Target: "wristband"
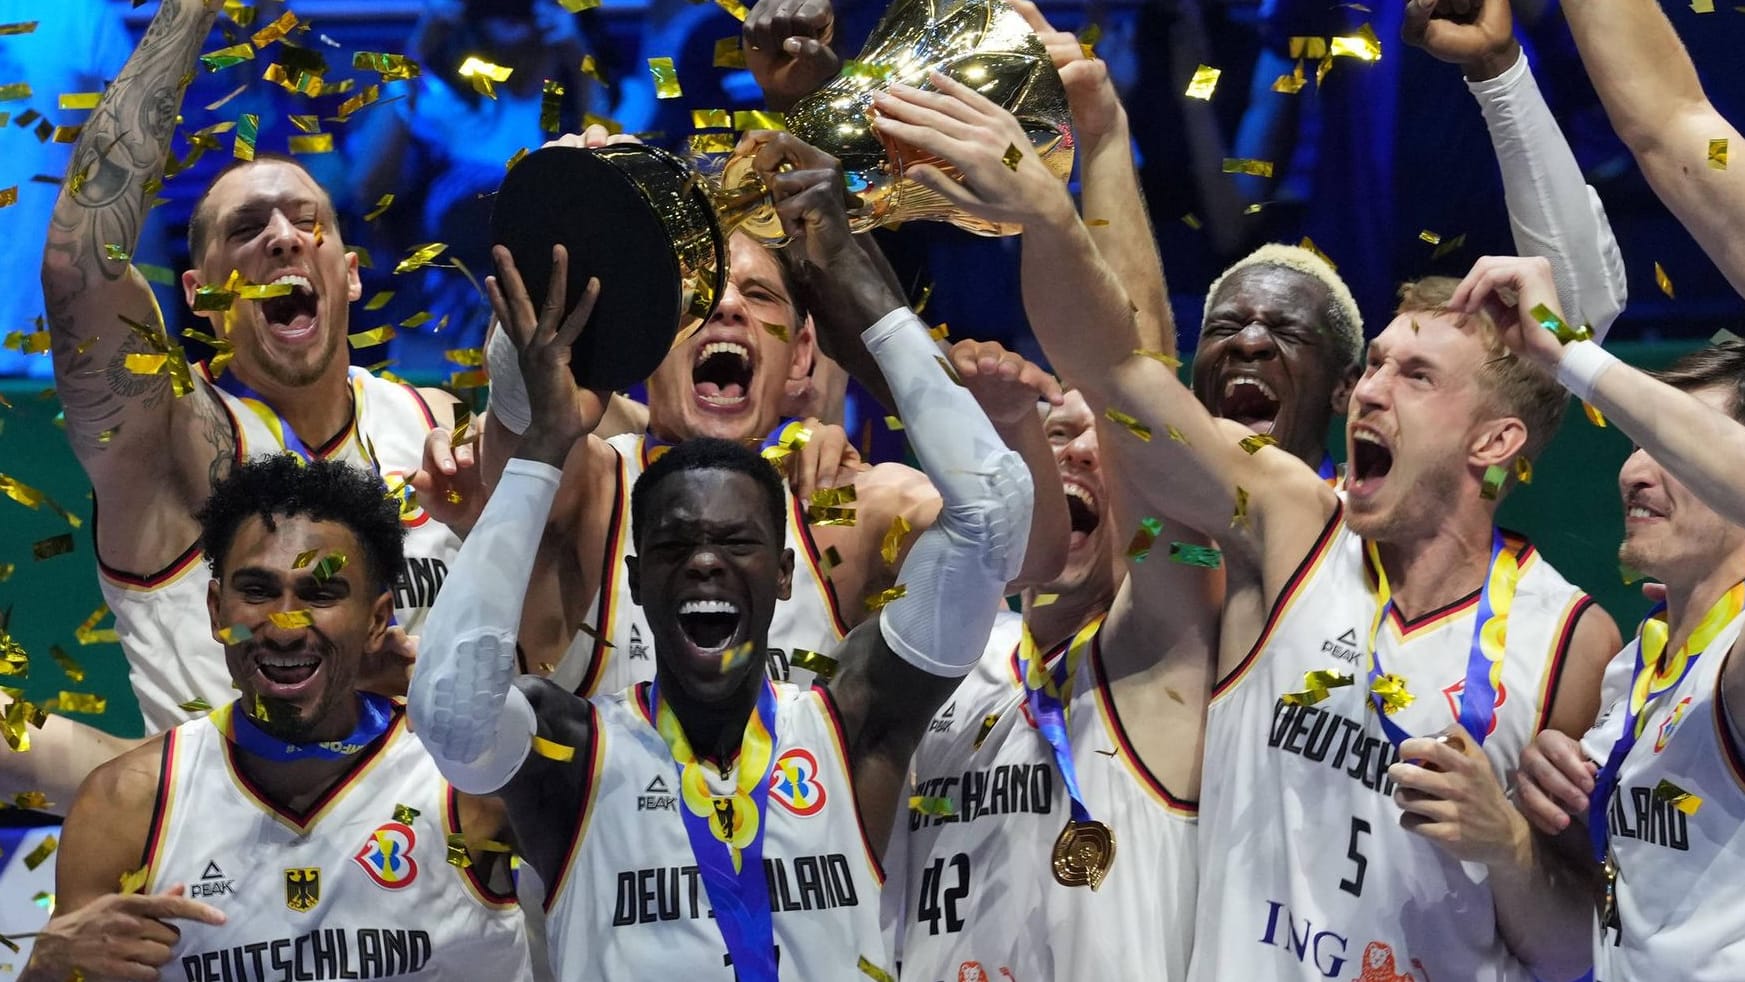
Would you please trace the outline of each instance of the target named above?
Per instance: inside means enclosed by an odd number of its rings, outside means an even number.
[[[1608,369],[1620,361],[1593,341],[1578,341],[1563,346],[1561,359],[1556,368],[1555,377],[1568,391],[1584,402],[1591,402],[1595,386],[1600,376]]]

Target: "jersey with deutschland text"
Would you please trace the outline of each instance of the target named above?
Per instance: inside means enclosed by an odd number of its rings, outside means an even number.
[[[1720,686],[1721,672],[1745,624],[1743,613],[1721,630],[1681,682],[1653,702],[1639,738],[1624,761],[1608,807],[1608,840],[1618,871],[1614,888],[1620,928],[1601,931],[1596,954],[1597,982],[1615,982],[1670,977],[1706,980],[1745,979],[1745,908],[1739,907],[1745,870],[1745,758],[1732,732]],[[1590,758],[1603,764],[1623,730],[1628,686],[1640,640],[1629,644],[1609,665],[1607,693],[1618,696],[1582,743]],[[1679,791],[1692,798],[1676,802]]]
[[[654,678],[654,640],[642,609],[632,600],[625,572],[625,557],[637,553],[632,537],[630,498],[635,482],[662,448],[649,446],[646,436],[623,433],[606,441],[619,453],[618,488],[609,528],[599,590],[587,621],[592,631],[577,632],[553,680],[582,695],[609,694]],[[828,654],[848,631],[848,623],[839,613],[834,589],[824,571],[822,557],[806,523],[801,505],[789,491],[786,495],[787,546],[795,551],[791,598],[778,603],[768,633],[770,649],[767,656],[770,677],[806,688],[812,684],[812,672],[789,666],[789,657],[796,648]]]
[[[146,577],[116,570],[99,562],[99,583],[129,662],[131,681],[148,731],[161,731],[190,717],[180,705],[199,698],[215,706],[233,691],[221,644],[213,639],[206,604],[208,577],[196,542],[170,567]],[[348,382],[354,409],[351,423],[323,446],[307,448],[313,456],[345,461],[376,470],[391,487],[398,487],[420,469],[425,437],[436,424],[430,410],[415,388],[382,380],[354,366]],[[396,622],[416,636],[459,548],[460,538],[417,505],[402,511],[406,564],[393,574]],[[238,397],[207,380],[189,398],[217,398],[231,418],[237,463],[286,451],[282,422],[271,408],[256,399]]]
[[[529,979],[530,962],[522,915],[512,896],[497,895],[467,870],[447,863],[446,835],[460,832],[456,797],[397,709],[388,734],[358,755],[352,770],[304,814],[293,813],[266,800],[235,765],[240,751],[207,718],[186,722],[165,734],[162,773],[147,851],[147,893],[185,882],[189,896],[220,909],[228,919],[220,927],[185,920],[162,977],[179,982],[263,982],[391,979],[450,980]]]
[[[1346,527],[1340,507],[1280,594],[1252,652],[1214,691],[1208,714],[1201,806],[1200,891],[1191,977],[1198,980],[1403,979],[1496,982],[1531,978],[1500,938],[1484,866],[1460,863],[1425,838],[1402,829],[1387,769],[1400,758],[1369,706],[1364,649],[1378,603],[1362,540]],[[1520,574],[1509,615],[1494,721],[1483,748],[1500,780],[1509,784],[1523,747],[1543,725],[1577,620],[1592,600],[1564,580],[1525,540],[1506,534],[1504,545],[1518,556]],[[1475,594],[1406,623],[1396,609],[1379,631],[1378,654],[1384,671],[1403,677],[1414,700],[1389,717],[1409,735],[1433,735],[1456,724],[1480,597]],[[1306,706],[1285,703],[1283,695],[1305,691],[1307,672],[1355,674],[1355,684],[1332,688],[1326,698]]]
[[[1048,743],[1034,724],[1018,659],[1017,616],[1003,614],[976,669],[936,713],[913,759],[914,796],[951,802],[950,815],[912,808],[899,816],[896,835],[904,835],[902,966],[905,979],[946,982],[969,978],[1101,982],[1114,979],[1183,980],[1191,947],[1195,890],[1195,804],[1175,798],[1134,758],[1110,694],[1097,635],[1078,664],[1067,720],[1080,788],[1092,817],[1112,828],[1117,846],[1114,864],[1099,889],[1062,886],[1052,876],[1052,847],[1070,817],[1070,803]],[[1065,643],[1046,655],[1051,664],[1068,653]]]
[[[695,861],[676,793],[677,766],[646,712],[646,685],[638,685],[619,694],[594,700],[594,742],[589,792],[564,864],[548,891],[546,930],[555,974],[560,979],[682,978],[687,982],[732,982],[736,977]],[[786,982],[864,979],[860,959],[894,975],[895,967],[878,921],[882,871],[863,833],[840,730],[828,692],[778,684],[774,762],[766,810],[763,855],[780,978]]]

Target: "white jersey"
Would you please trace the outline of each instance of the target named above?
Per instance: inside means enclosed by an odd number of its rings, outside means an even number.
[[[1061,886],[1052,876],[1052,847],[1070,817],[1070,802],[1048,744],[1031,719],[1018,653],[1019,617],[1003,614],[977,667],[935,715],[913,759],[914,795],[951,800],[956,814],[944,818],[909,809],[900,813],[894,835],[907,841],[887,855],[903,857],[902,890],[888,890],[887,909],[900,902],[903,977],[921,982],[956,982],[966,979],[1072,982],[1145,979],[1178,982],[1185,978],[1192,940],[1196,886],[1196,804],[1176,798],[1135,759],[1114,706],[1095,640],[1078,668],[1067,721],[1080,788],[1092,817],[1111,828],[1117,845],[1114,863],[1099,889]],[[1065,644],[1047,656],[1052,661],[1067,654]]]
[[[1595,955],[1598,982],[1618,982],[1671,977],[1708,982],[1732,982],[1745,977],[1745,910],[1737,905],[1745,875],[1745,756],[1730,732],[1719,684],[1721,671],[1745,624],[1745,613],[1734,618],[1712,641],[1682,681],[1652,704],[1641,736],[1625,758],[1608,809],[1608,840],[1619,873],[1614,886],[1620,930],[1602,931]],[[1582,745],[1592,759],[1603,764],[1623,730],[1628,687],[1640,640],[1628,644],[1608,669],[1608,694],[1618,694]],[[1694,813],[1687,815],[1656,790],[1665,781],[1701,800]]]
[[[553,680],[584,696],[615,692],[654,678],[653,637],[642,609],[632,600],[625,572],[625,557],[636,554],[632,533],[630,499],[635,482],[653,459],[645,436],[623,433],[607,441],[619,454],[616,496],[596,598],[586,621],[592,631],[577,632]],[[809,671],[788,666],[789,654],[797,649],[829,654],[850,628],[841,614],[834,588],[823,570],[820,552],[805,521],[804,512],[789,491],[786,495],[788,521],[786,546],[796,552],[790,600],[778,602],[769,630],[768,664],[771,677],[809,688],[813,675]]]
[[[226,700],[233,688],[220,643],[212,637],[206,602],[208,576],[196,541],[169,567],[144,577],[99,564],[99,583],[129,662],[130,678],[148,732],[159,732],[190,717],[179,705],[199,697],[214,705]],[[409,480],[421,465],[425,437],[436,424],[430,410],[414,387],[383,381],[354,366],[349,381],[354,407],[352,423],[325,445],[308,448],[313,457],[343,460],[377,470],[392,487]],[[402,513],[405,536],[405,566],[395,574],[394,593],[397,623],[416,636],[458,550],[461,539],[418,506]],[[217,398],[231,419],[236,463],[286,450],[280,418],[262,402],[223,391],[209,380],[187,398]]]
[[[562,979],[638,979],[665,976],[693,982],[733,982],[735,975],[696,864],[676,796],[677,766],[646,712],[646,685],[593,701],[595,742],[588,798],[577,820],[566,864],[549,890],[547,932],[555,975]],[[894,960],[880,930],[878,906],[883,874],[862,830],[839,725],[826,692],[778,684],[775,761],[765,816],[764,859],[781,980],[796,982],[865,979],[859,968],[861,958],[894,975]]]
[[[1251,654],[1214,691],[1208,713],[1201,807],[1200,894],[1191,977],[1199,980],[1400,979],[1493,982],[1531,978],[1499,938],[1484,866],[1458,862],[1429,841],[1403,829],[1386,769],[1400,758],[1369,707],[1363,650],[1377,606],[1362,540],[1345,526],[1341,507],[1281,592]],[[1544,722],[1577,620],[1592,600],[1565,581],[1526,541],[1508,535],[1506,546],[1517,554],[1521,573],[1510,611],[1494,723],[1483,748],[1501,781],[1510,782],[1521,752]],[[1479,598],[1478,593],[1406,624],[1395,609],[1377,642],[1383,668],[1404,678],[1415,700],[1389,717],[1410,735],[1432,735],[1456,723]],[[1321,669],[1356,675],[1356,684],[1332,689],[1327,699],[1310,706],[1288,706],[1279,697],[1305,689],[1305,673]]]
[[[304,814],[296,814],[263,798],[235,765],[236,750],[209,718],[184,722],[165,736],[162,772],[146,855],[146,894],[186,882],[189,897],[219,908],[228,918],[220,927],[184,920],[164,978],[195,982],[410,978],[424,980],[527,979],[531,970],[522,917],[513,897],[494,894],[473,873],[447,863],[446,835],[460,832],[455,794],[441,777],[431,757],[405,727],[403,710],[397,707],[387,736],[359,755],[351,771]],[[410,824],[397,821],[397,804],[417,811]]]

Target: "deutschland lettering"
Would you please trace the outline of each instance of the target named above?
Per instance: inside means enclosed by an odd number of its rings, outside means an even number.
[[[188,982],[319,982],[323,980],[355,980],[382,979],[417,973],[426,967],[433,955],[429,933],[422,930],[362,929],[322,929],[302,935],[183,956],[181,962]]]
[[[1680,851],[1689,851],[1687,816],[1670,803],[1656,796],[1651,788],[1645,787],[1619,788],[1613,795],[1610,808],[1609,827],[1615,836],[1629,838]],[[1629,791],[1629,801],[1625,800],[1625,791]]]
[[[955,814],[938,816],[911,810],[909,818],[911,830],[954,822],[970,822],[983,817],[1015,813],[1050,814],[1052,807],[1053,767],[1048,764],[1008,764],[948,777],[933,778],[919,782],[915,793],[921,797],[949,799],[957,805]]]
[[[648,868],[618,872],[613,927],[713,916],[696,866]],[[805,911],[858,906],[859,900],[849,862],[844,854],[796,857],[789,860],[765,857],[764,864],[772,912]]]
[[[407,557],[403,569],[395,576],[394,591],[394,601],[397,608],[404,610],[427,608],[433,604],[447,575],[447,567],[440,559],[421,557]]]
[[[1398,758],[1398,751],[1388,740],[1366,734],[1361,723],[1315,707],[1285,704],[1282,700],[1276,703],[1268,744],[1316,763],[1324,763],[1381,795],[1391,796],[1395,786],[1386,776],[1387,770]]]

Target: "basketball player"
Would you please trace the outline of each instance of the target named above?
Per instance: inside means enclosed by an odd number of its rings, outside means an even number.
[[[385,642],[394,605],[389,579],[403,560],[401,511],[370,472],[341,462],[282,455],[243,464],[215,483],[199,517],[209,565],[209,632],[220,639],[239,697],[205,718],[185,722],[97,769],[81,789],[65,825],[57,875],[57,906],[24,977],[59,982],[79,972],[132,980],[158,978],[158,968],[190,982],[264,982],[269,979],[525,978],[529,964],[520,911],[508,893],[507,825],[499,803],[455,794],[408,731],[400,704],[356,689],[364,655]]]
[[[134,252],[153,185],[161,179],[183,89],[220,6],[191,0],[163,0],[139,46],[83,127],[49,230],[42,274],[56,378],[72,448],[95,488],[94,531],[102,592],[113,612],[147,731],[162,730],[190,716],[181,704],[219,700],[230,688],[220,649],[207,635],[194,513],[215,482],[247,457],[290,450],[308,459],[339,458],[374,468],[390,488],[401,488],[418,471],[426,433],[452,424],[452,396],[391,384],[347,366],[348,305],[360,294],[356,254],[347,252],[331,201],[300,163],[266,153],[223,170],[197,201],[188,233],[192,268],[181,277],[184,293],[234,355],[220,371],[180,366],[178,342],[165,337],[161,314],[143,275],[111,251]],[[460,541],[406,495],[402,518],[407,530],[406,565],[390,572],[399,627],[416,633]],[[10,782],[40,789],[64,802],[92,766],[108,757],[107,744],[83,725],[58,718],[37,737],[65,768],[10,752],[2,758]],[[404,686],[404,643],[372,655],[371,685]],[[218,310],[239,285],[270,288],[258,300],[239,294]],[[132,363],[170,354],[150,371]]]
[[[1600,408],[1638,446],[1618,473],[1626,520],[1620,562],[1665,585],[1665,599],[1608,669],[1601,720],[1581,741],[1547,730],[1522,757],[1517,799],[1522,812],[1547,836],[1561,838],[1562,849],[1530,836],[1520,819],[1505,827],[1473,823],[1491,834],[1474,846],[1513,854],[1533,874],[1563,889],[1580,931],[1564,930],[1573,958],[1587,959],[1592,883],[1605,874],[1600,943],[1591,952],[1601,982],[1655,977],[1730,978],[1745,972],[1745,913],[1725,901],[1735,890],[1741,831],[1737,818],[1745,696],[1739,651],[1745,616],[1745,531],[1735,448],[1745,444],[1745,345],[1734,339],[1691,353],[1653,376],[1622,364],[1589,340],[1563,345],[1540,324],[1560,315],[1545,267],[1527,260],[1491,258],[1480,261],[1455,299],[1465,310],[1491,309],[1505,324],[1510,347],[1549,370],[1574,394]],[[1518,298],[1512,306],[1498,299],[1502,287]]]
[[[627,497],[637,478],[666,447],[701,435],[776,445],[787,380],[804,376],[814,351],[806,335],[822,329],[776,254],[743,234],[730,237],[730,279],[709,322],[674,347],[648,381],[649,433],[586,440],[567,461],[535,576],[534,596],[551,599],[531,605],[519,639],[529,665],[556,665],[555,679],[582,694],[615,692],[634,682],[650,680],[654,671],[650,626],[630,597],[625,558],[635,554]],[[826,651],[870,613],[866,600],[893,586],[898,563],[885,560],[887,538],[906,548],[936,518],[940,499],[925,475],[904,465],[886,464],[853,471],[844,505],[824,505],[826,522],[814,523],[812,503],[792,496],[787,503],[787,537],[798,558],[791,599],[777,606],[770,637],[770,670],[779,678],[809,684],[811,671],[793,674],[791,659]],[[1037,392],[1059,399],[1053,379],[1015,355],[1002,355],[1002,378],[965,377],[979,398],[996,398],[1019,382],[1026,390],[1013,406],[984,404],[1008,444],[1021,452],[1038,484],[1054,481],[1052,457],[1033,408]],[[485,437],[486,475],[508,458],[529,418],[509,340],[494,333],[487,350],[494,388]],[[1062,561],[1067,520],[1060,498],[1052,496],[1037,518],[1021,581],[1052,577]],[[778,133],[768,145],[779,150],[798,141]]]
[[[1557,955],[1536,932],[1511,930],[1513,911],[1533,911],[1545,898],[1519,883],[1466,867],[1432,842],[1436,827],[1403,820],[1386,770],[1404,739],[1465,726],[1465,752],[1477,765],[1507,776],[1532,733],[1545,726],[1580,734],[1593,721],[1600,671],[1618,637],[1608,618],[1520,539],[1494,529],[1495,499],[1518,457],[1533,458],[1555,430],[1563,399],[1534,368],[1505,357],[1493,333],[1463,331],[1448,308],[1454,281],[1422,281],[1404,288],[1401,312],[1371,345],[1364,373],[1351,395],[1345,499],[1300,462],[1270,446],[1239,443],[1249,432],[1214,420],[1161,362],[1133,350],[1131,308],[1091,248],[1069,200],[1048,188],[1015,120],[969,89],[936,76],[937,93],[894,87],[880,132],[952,161],[966,177],[962,185],[924,168],[920,178],[963,208],[1025,225],[1024,263],[1053,278],[1048,289],[1026,289],[1026,306],[1053,361],[1130,440],[1157,435],[1133,480],[1155,483],[1176,517],[1218,541],[1227,581],[1216,686],[1208,709],[1198,912],[1192,978],[1299,978],[1310,972],[1335,977],[1357,964],[1464,979],[1525,978],[1531,968],[1558,975]],[[1023,159],[1011,169],[1001,148],[1018,148]],[[1503,644],[1496,643],[1498,611],[1508,618]],[[1176,559],[1195,558],[1191,549],[1171,544]]]
[[[628,567],[637,602],[646,608],[655,647],[656,679],[591,703],[540,679],[510,684],[523,589],[564,458],[600,416],[599,397],[575,390],[565,363],[589,303],[560,328],[562,272],[538,322],[506,252],[499,250],[500,279],[490,281],[494,304],[520,350],[534,420],[459,558],[450,600],[440,601],[414,675],[410,701],[419,734],[458,786],[502,795],[519,830],[526,857],[550,888],[548,931],[558,976],[641,977],[656,968],[696,978],[763,980],[883,977],[893,968],[878,921],[879,860],[915,742],[932,711],[976,660],[1006,582],[1019,572],[1033,491],[1024,464],[1006,447],[968,393],[940,368],[928,333],[848,234],[839,164],[797,144],[783,155],[799,168],[778,174],[779,158],[759,162],[784,224],[811,269],[811,294],[834,307],[833,324],[862,323],[866,347],[889,383],[916,450],[943,497],[940,516],[903,559],[903,591],[831,653],[841,665],[830,688],[804,690],[770,681],[759,658],[777,603],[791,588],[792,553],[784,546],[781,480],[762,458],[734,441],[687,439],[652,464],[634,489],[632,529],[640,548]],[[855,340],[852,334],[827,340],[836,351]]]

